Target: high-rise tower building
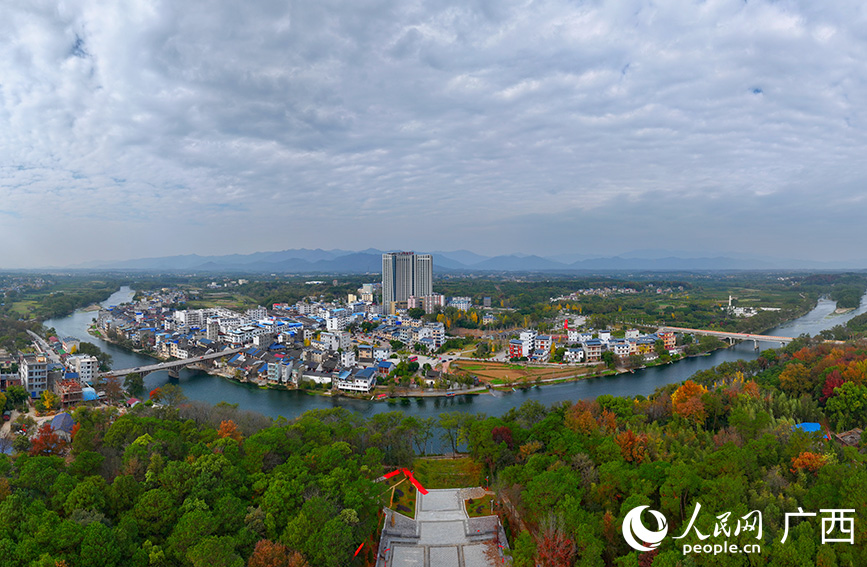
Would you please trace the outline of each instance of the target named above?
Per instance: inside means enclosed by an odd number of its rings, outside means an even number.
[[[393,312],[395,302],[404,302],[411,296],[426,296],[432,294],[432,277],[433,269],[432,256],[428,254],[417,255],[412,252],[383,253],[382,283],[383,305],[387,312]]]

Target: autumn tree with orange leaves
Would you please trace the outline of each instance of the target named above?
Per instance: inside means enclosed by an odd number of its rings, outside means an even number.
[[[646,434],[642,433],[637,435],[630,429],[619,434],[615,437],[615,441],[621,450],[621,454],[627,462],[634,462],[638,464],[642,463],[648,456],[647,444],[648,438]]]
[[[806,451],[791,459],[794,467],[790,470],[794,473],[799,470],[803,470],[815,474],[827,463],[827,459],[824,455]]]
[[[222,420],[218,432],[218,437],[223,438],[231,438],[240,442],[243,437],[233,420]]]
[[[779,377],[780,387],[783,391],[792,395],[799,396],[812,390],[813,386],[809,371],[805,365],[800,363],[794,363],[788,365],[781,373]]]
[[[51,426],[49,422],[45,422],[39,429],[36,436],[31,440],[30,456],[45,456],[58,455],[62,454],[68,444]]]
[[[704,423],[707,415],[706,409],[701,397],[708,391],[704,387],[691,380],[687,380],[681,387],[676,390],[672,396],[672,408],[674,413],[682,417],[688,421],[697,425]]]
[[[566,534],[561,521],[553,516],[549,516],[542,523],[540,536],[537,547],[537,556],[543,566],[550,567],[572,567],[576,553],[576,545]]]
[[[248,561],[248,567],[309,567],[309,564],[301,554],[296,551],[289,550],[285,545],[265,539],[257,543],[253,552]]]

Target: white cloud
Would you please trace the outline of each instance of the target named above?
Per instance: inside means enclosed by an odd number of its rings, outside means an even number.
[[[20,242],[0,250],[0,265],[66,264],[88,259],[188,252],[251,251],[272,243],[342,247],[395,246],[410,238],[427,248],[456,247],[516,250],[528,241],[508,225],[523,214],[539,221],[530,232],[550,242],[556,213],[601,214],[638,203],[647,211],[677,211],[665,217],[673,231],[697,230],[709,204],[747,201],[768,207],[763,222],[777,228],[810,215],[834,215],[837,205],[864,212],[853,192],[864,181],[867,14],[863,6],[790,2],[650,2],[466,1],[181,2],[80,0],[61,4],[0,1],[4,17],[0,22],[0,209],[0,224],[15,230]],[[64,232],[92,244],[78,253],[46,246],[46,239]],[[105,222],[135,238],[98,238]],[[626,241],[642,232],[634,224],[612,227]],[[569,250],[574,240],[559,232],[556,249]],[[815,241],[835,243],[834,237],[816,228]],[[856,227],[845,230],[849,238],[867,236]],[[163,248],[142,250],[150,237]]]

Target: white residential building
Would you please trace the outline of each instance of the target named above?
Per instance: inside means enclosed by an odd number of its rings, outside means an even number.
[[[92,383],[96,377],[99,367],[99,362],[95,357],[86,355],[71,356],[67,360],[71,369],[79,375],[79,379],[81,383]]]
[[[23,386],[33,398],[39,397],[43,391],[47,389],[48,384],[47,358],[43,355],[27,355],[21,354],[19,357],[19,377]]]
[[[553,341],[551,336],[547,335],[540,335],[535,338],[535,350],[539,350],[547,352],[551,352],[553,345]]]
[[[249,319],[255,321],[267,318],[267,310],[262,306],[257,306],[257,308],[249,309],[245,312],[245,316]]]
[[[621,357],[625,357],[629,355],[631,351],[631,346],[630,342],[623,339],[612,339],[608,345],[608,349],[616,355]]]
[[[331,310],[325,318],[327,331],[343,331],[349,324],[351,319],[350,319],[349,315],[345,309],[337,309]]]
[[[342,372],[336,381],[336,385],[339,390],[368,393],[375,387],[376,381],[376,371],[373,367],[360,370],[353,374],[348,371]]]
[[[374,361],[378,361],[387,360],[391,356],[392,352],[390,347],[373,347],[373,357]]]
[[[564,359],[569,363],[579,363],[584,362],[585,358],[585,353],[583,348],[569,348],[566,353]]]
[[[340,354],[340,365],[345,368],[349,368],[355,366],[356,362],[356,358],[354,350],[348,350],[344,351]]]
[[[452,297],[449,301],[448,305],[456,308],[463,311],[468,311],[472,305],[472,299],[469,297]]]
[[[343,331],[335,331],[331,332],[324,332],[320,333],[320,340],[326,349],[333,351],[341,350],[345,351],[351,349],[351,338],[350,333]]]
[[[522,342],[530,342],[532,348],[536,337],[538,336],[538,332],[534,330],[525,330],[520,333],[519,338]]]

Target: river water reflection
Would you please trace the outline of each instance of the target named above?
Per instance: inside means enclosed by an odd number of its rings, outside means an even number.
[[[179,382],[187,398],[215,404],[224,401],[238,404],[241,409],[255,411],[273,417],[282,416],[291,419],[309,410],[342,407],[366,416],[388,411],[399,410],[421,417],[436,416],[443,411],[459,411],[500,415],[528,400],[535,400],[545,405],[567,400],[587,399],[606,394],[618,396],[648,395],[661,386],[686,379],[695,373],[728,361],[755,359],[759,354],[750,342],[714,352],[707,356],[690,358],[668,365],[640,370],[633,373],[490,395],[462,395],[446,398],[404,399],[388,402],[340,399],[311,395],[296,391],[267,390],[246,384],[241,384],[194,370],[181,369]],[[55,327],[60,337],[70,336],[97,344],[103,350],[112,355],[114,368],[130,368],[152,363],[153,359],[127,351],[87,334],[95,312],[78,311],[67,317],[45,321],[46,327]],[[835,304],[829,300],[820,300],[816,308],[806,315],[769,331],[769,335],[785,336],[814,335],[821,331],[843,323],[867,310],[866,294],[859,308],[845,314],[834,314]],[[125,286],[104,302],[104,307],[131,301],[134,291]],[[145,378],[145,386],[149,389],[168,383],[168,374],[164,371],[150,374]],[[778,343],[760,343],[760,349],[779,347]]]

